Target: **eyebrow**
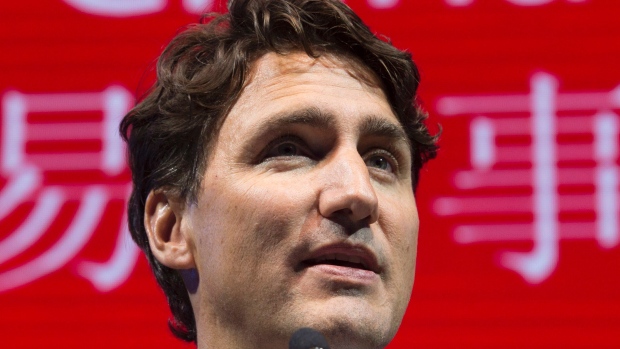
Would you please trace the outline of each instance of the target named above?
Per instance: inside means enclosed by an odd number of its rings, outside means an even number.
[[[306,125],[317,128],[328,128],[334,121],[333,116],[323,113],[320,109],[313,107],[309,107],[291,112],[289,111],[276,115],[268,121],[259,126],[255,134],[261,135],[270,133],[270,132],[281,128],[298,124]]]
[[[401,124],[396,124],[385,119],[374,115],[371,115],[366,118],[361,126],[360,131],[360,135],[365,135],[378,136],[386,138],[393,139],[397,141],[403,141],[410,145],[410,141],[404,129]]]
[[[335,116],[323,112],[318,108],[314,107],[310,107],[291,112],[289,111],[282,113],[282,115],[277,115],[267,122],[259,126],[255,134],[266,134],[273,130],[298,124],[306,125],[317,128],[327,128],[335,123]],[[389,138],[400,141],[404,141],[409,144],[409,140],[406,133],[400,124],[396,124],[376,115],[370,115],[365,118],[360,128],[360,136],[366,136],[368,135]]]

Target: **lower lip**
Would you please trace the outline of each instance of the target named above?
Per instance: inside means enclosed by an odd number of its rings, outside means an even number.
[[[326,264],[320,264],[309,267],[308,269],[325,275],[329,277],[334,277],[342,281],[360,284],[370,284],[375,282],[380,278],[377,274],[371,271],[362,269]]]

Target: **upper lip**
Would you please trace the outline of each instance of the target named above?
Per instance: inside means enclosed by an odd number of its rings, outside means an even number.
[[[302,260],[301,264],[304,266],[312,265],[318,263],[328,260],[337,260],[355,263],[359,263],[363,269],[369,270],[379,274],[382,269],[379,264],[377,256],[371,249],[364,245],[345,243],[336,243],[332,244],[324,245],[311,250],[307,256]]]

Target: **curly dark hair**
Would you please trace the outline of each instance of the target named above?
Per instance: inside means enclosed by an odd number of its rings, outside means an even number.
[[[177,337],[187,341],[196,341],[196,323],[186,287],[178,271],[162,265],[153,255],[150,249],[143,219],[146,199],[152,190],[163,188],[174,191],[182,198],[190,202],[195,200],[205,167],[210,142],[242,91],[254,62],[268,51],[283,54],[302,51],[314,58],[327,53],[355,58],[370,69],[380,80],[390,104],[410,139],[413,157],[412,176],[415,189],[422,165],[437,154],[436,136],[431,135],[424,123],[426,115],[418,105],[416,94],[420,78],[418,70],[409,53],[401,51],[374,35],[356,14],[339,0],[236,0],[229,2],[227,14],[209,14],[202,17],[199,23],[190,26],[171,41],[159,58],[157,66],[157,81],[144,99],[125,116],[120,125],[121,135],[128,145],[129,165],[132,171],[133,188],[128,207],[129,227],[134,240],[144,252],[159,284],[165,292],[173,317],[169,321],[170,328]]]

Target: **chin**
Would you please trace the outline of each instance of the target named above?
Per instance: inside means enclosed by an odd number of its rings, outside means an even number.
[[[358,307],[350,308],[339,306],[341,307],[330,307],[330,312],[322,314],[312,314],[312,320],[307,322],[308,326],[322,333],[327,339],[332,349],[373,349],[384,348],[392,339],[396,333],[401,320],[396,321],[385,314],[380,314],[364,307]]]
[[[390,342],[396,331],[389,331],[384,328],[380,328],[374,324],[363,324],[359,323],[353,324],[343,322],[334,324],[327,328],[319,330],[327,339],[332,349],[375,349],[384,348]]]

